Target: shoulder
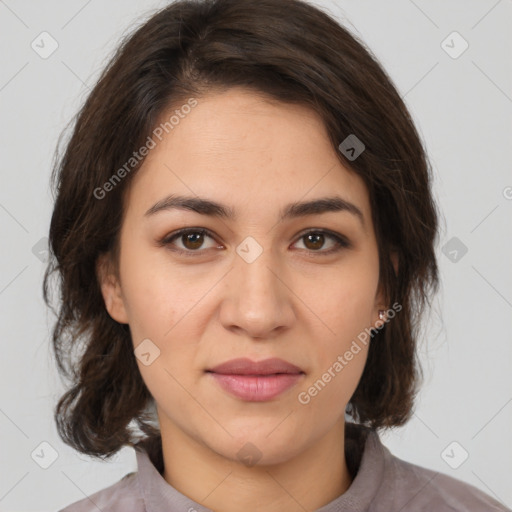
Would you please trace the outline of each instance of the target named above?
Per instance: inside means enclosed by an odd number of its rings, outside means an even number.
[[[99,491],[83,499],[73,503],[58,511],[59,512],[96,512],[100,510],[103,512],[145,512],[144,502],[139,489],[136,471],[126,475],[120,480],[114,484]]]
[[[494,498],[474,486],[446,474],[413,464],[391,455],[388,460],[392,464],[395,483],[393,500],[395,505],[399,505],[402,512],[414,511],[415,512],[436,510],[436,512],[511,512],[511,510]]]

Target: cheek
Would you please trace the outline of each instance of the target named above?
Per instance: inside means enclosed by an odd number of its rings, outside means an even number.
[[[125,252],[121,259],[122,286],[125,306],[129,319],[130,327],[135,344],[142,338],[153,338],[163,344],[173,334],[173,330],[194,306],[200,298],[199,290],[191,283],[186,283],[178,268],[169,266],[162,258],[155,258],[156,251],[139,246],[127,243]]]
[[[332,324],[336,330],[336,336],[318,337],[318,344],[310,359],[314,361],[313,370],[299,391],[297,398],[300,405],[309,408],[311,416],[319,415],[327,416],[334,422],[351,398],[360,380],[366,363],[370,340],[369,335],[364,332],[364,320],[359,312],[360,318],[351,317],[350,312],[346,312],[346,318]],[[362,331],[364,337],[358,338]]]
[[[142,340],[149,348],[151,364],[145,365],[141,357],[137,362],[141,375],[151,393],[157,401],[173,397],[173,401],[181,401],[185,396],[179,384],[193,378],[196,363],[194,357],[201,337],[199,331],[202,325],[198,321],[198,312],[202,311],[200,301],[205,292],[204,287],[189,281],[178,268],[169,266],[163,258],[155,258],[155,251],[133,244],[130,248],[127,243],[125,255],[121,260],[122,283],[125,306],[127,310],[134,349],[142,352]]]
[[[340,269],[339,273],[333,272],[323,288],[319,291],[315,286],[314,293],[310,291],[305,302],[314,305],[313,310],[320,321],[315,321],[315,329],[310,338],[315,340],[315,347],[312,353],[312,366],[315,370],[306,383],[309,388],[306,399],[311,399],[312,407],[319,410],[335,403],[343,404],[348,402],[356,388],[365,367],[370,340],[369,331],[373,324],[373,312],[378,276],[378,269],[373,268],[368,261],[363,264]]]
[[[315,286],[311,287],[307,280],[303,280],[302,295],[323,325],[330,341],[336,340],[340,341],[350,339],[372,325],[376,295],[378,284],[378,271],[370,266],[354,266],[333,271],[325,276],[320,286],[315,281]]]

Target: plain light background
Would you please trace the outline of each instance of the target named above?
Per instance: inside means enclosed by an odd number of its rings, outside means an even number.
[[[404,427],[382,435],[383,442],[398,457],[470,483],[512,508],[512,339],[512,297],[511,246],[512,180],[510,150],[512,141],[511,0],[450,1],[396,0],[386,2],[353,0],[315,1],[365,42],[390,75],[409,108],[427,148],[435,175],[435,196],[442,211],[441,240],[437,248],[442,284],[431,314],[425,320],[421,349],[425,380],[412,420]],[[152,0],[107,0],[30,1],[0,0],[0,84],[1,176],[0,199],[1,246],[0,261],[1,354],[0,359],[0,511],[54,511],[114,483],[137,467],[133,450],[125,447],[110,463],[97,462],[76,453],[59,439],[53,420],[53,408],[63,389],[49,350],[49,330],[54,320],[43,304],[41,286],[45,263],[44,246],[52,208],[49,180],[53,155],[59,134],[81,105],[120,39],[167,2]],[[47,31],[59,46],[53,54],[43,59],[30,45],[46,37],[46,49],[50,49],[50,39],[40,33]],[[37,453],[44,453],[50,463],[53,448],[58,458],[45,470],[37,462]]]

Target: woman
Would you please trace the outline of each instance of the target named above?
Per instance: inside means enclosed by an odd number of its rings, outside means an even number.
[[[390,79],[362,44],[325,13],[300,0],[217,0],[176,2],[161,10],[124,42],[86,101],[54,176],[57,195],[49,234],[53,258],[45,278],[45,298],[50,305],[49,282],[54,271],[60,276],[60,307],[52,339],[59,368],[71,384],[54,411],[61,438],[79,452],[106,459],[128,444],[136,449],[138,469],[113,485],[63,509],[67,512],[102,511],[332,511],[507,510],[501,504],[469,484],[398,459],[380,442],[378,430],[404,425],[411,416],[419,379],[415,342],[420,318],[439,282],[434,250],[437,233],[437,211],[431,195],[430,167],[415,127]]]

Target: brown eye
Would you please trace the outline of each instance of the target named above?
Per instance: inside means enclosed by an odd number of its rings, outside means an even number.
[[[192,232],[187,234],[181,235],[181,240],[185,248],[192,250],[199,249],[204,242],[204,234],[199,232]]]
[[[192,229],[183,229],[168,236],[161,240],[160,244],[164,246],[169,246],[170,249],[179,253],[190,255],[198,255],[200,254],[205,250],[209,248],[215,247],[215,244],[211,244],[210,247],[202,247],[205,243],[205,239],[213,239],[212,235],[206,229]]]
[[[167,236],[160,241],[160,245],[169,247],[172,251],[189,256],[200,256],[206,249],[213,248],[223,248],[213,243],[208,247],[204,247],[205,241],[207,239],[215,240],[212,234],[207,230],[203,228],[194,229],[192,228],[186,228],[178,231]],[[344,248],[349,248],[353,246],[344,236],[324,230],[312,230],[300,236],[299,241],[304,240],[304,250],[313,255],[328,255],[339,251]],[[328,249],[322,250],[327,243]],[[328,243],[330,240],[330,247]]]
[[[350,242],[342,236],[340,235],[323,230],[317,230],[315,231],[310,231],[302,235],[299,240],[304,240],[303,244],[304,244],[306,250],[310,251],[311,253],[328,254],[336,252],[344,248],[350,248],[351,246]],[[321,250],[330,239],[331,241],[330,247],[325,250]]]
[[[323,245],[325,242],[325,238],[323,234],[319,233],[320,234],[316,234],[312,233],[314,234],[309,234],[304,236],[305,242],[306,240],[305,244],[308,249],[316,250],[321,249]]]

